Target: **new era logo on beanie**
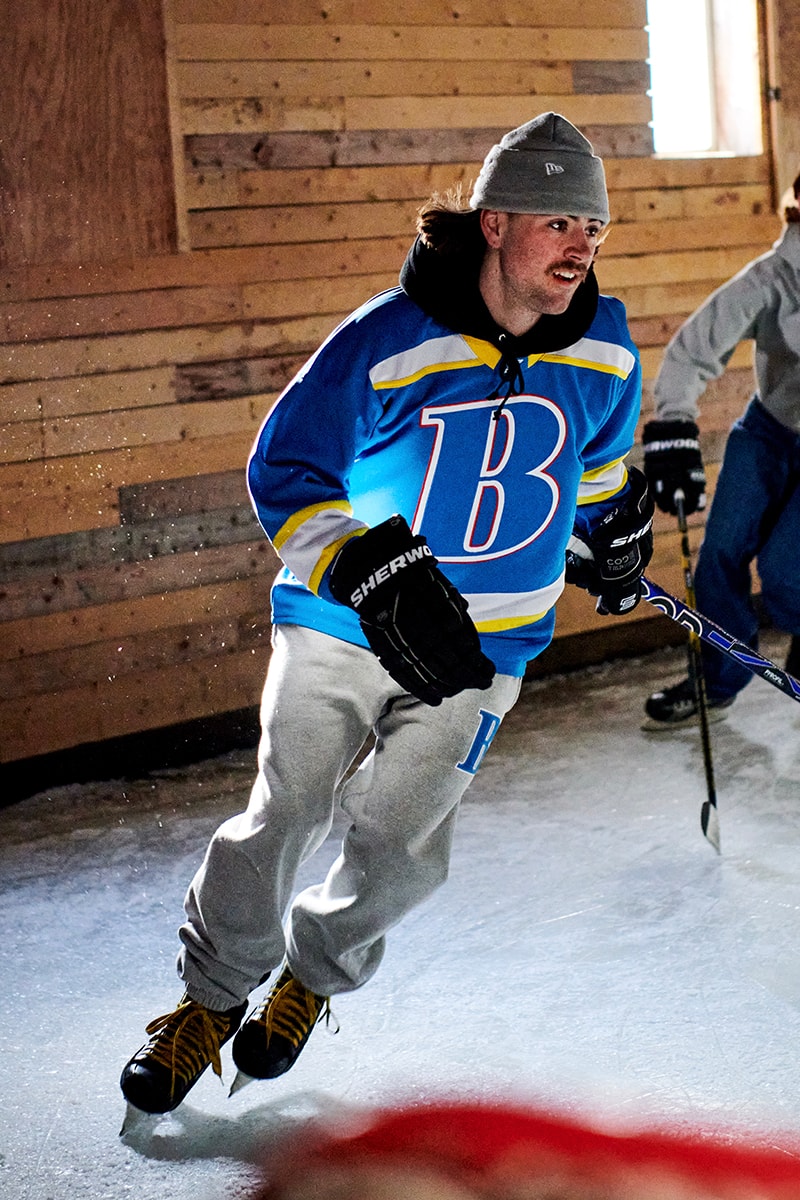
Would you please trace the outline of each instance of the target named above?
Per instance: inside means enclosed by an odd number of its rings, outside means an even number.
[[[607,223],[610,218],[604,171],[601,159],[594,154],[592,145],[576,127],[558,113],[547,112],[508,133],[487,154],[470,197],[470,208],[523,213],[557,214],[589,217]]]

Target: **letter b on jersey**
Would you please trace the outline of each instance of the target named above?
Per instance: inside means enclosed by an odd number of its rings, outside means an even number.
[[[499,402],[487,400],[424,409],[420,423],[435,427],[435,441],[414,524],[415,533],[424,526],[427,539],[437,547],[437,557],[444,562],[473,562],[511,555],[532,542],[548,525],[558,505],[559,483],[549,472],[565,443],[566,423],[559,407],[542,397],[520,396],[511,398],[497,415]]]

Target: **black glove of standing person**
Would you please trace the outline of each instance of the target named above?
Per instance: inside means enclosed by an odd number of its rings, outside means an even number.
[[[699,442],[699,428],[692,420],[661,420],[655,419],[646,423],[643,430],[644,471],[657,505],[663,511],[676,516],[675,494],[680,488],[684,497],[684,511],[686,515],[705,508],[706,500],[706,482]]]
[[[467,602],[439,569],[436,560],[423,537],[413,535],[403,516],[395,515],[384,522],[347,541],[334,560],[329,578],[330,590],[336,600],[356,611],[365,637],[384,668],[401,687],[432,707],[468,688],[489,688],[495,673],[494,664],[482,653],[478,633],[469,615]]]
[[[566,552],[566,581],[586,589],[590,594],[599,597],[596,610],[603,615],[621,615],[632,610],[641,598],[640,578],[650,560],[653,550],[652,524],[654,508],[645,477],[635,466],[628,467],[629,490],[618,507],[610,511],[590,535],[573,534]]]

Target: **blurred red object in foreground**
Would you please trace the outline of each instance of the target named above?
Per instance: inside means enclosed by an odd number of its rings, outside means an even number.
[[[661,1132],[615,1133],[521,1107],[460,1103],[417,1106],[372,1114],[356,1133],[312,1131],[286,1149],[270,1167],[270,1180],[256,1194],[253,1200],[800,1200],[800,1144],[781,1143],[780,1148],[728,1143],[719,1137],[693,1138]]]

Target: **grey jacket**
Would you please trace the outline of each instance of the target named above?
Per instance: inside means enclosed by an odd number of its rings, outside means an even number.
[[[697,419],[698,401],[708,382],[722,374],[735,347],[742,339],[755,339],[755,375],[759,398],[773,417],[796,433],[800,432],[800,224],[789,224],[771,250],[751,262],[717,290],[691,315],[669,342],[654,386],[656,417],[664,419]]]

